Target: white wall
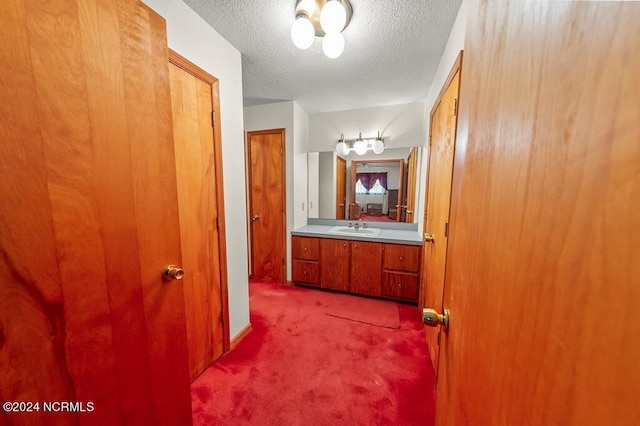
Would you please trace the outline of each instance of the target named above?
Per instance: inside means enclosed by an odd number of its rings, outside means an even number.
[[[301,227],[307,224],[308,203],[307,198],[308,173],[307,166],[308,138],[308,113],[301,108],[295,101],[293,104],[294,126],[293,161],[293,201],[293,229]]]
[[[307,175],[307,155],[308,114],[296,103],[292,101],[287,101],[249,107],[244,108],[244,131],[254,131],[280,128],[284,128],[286,140],[285,146],[286,200],[286,222],[287,246],[286,260],[287,266],[287,280],[291,280],[291,241],[289,237],[290,231],[298,227],[306,225]],[[304,210],[301,209],[304,202]]]
[[[220,89],[222,150],[223,162],[228,281],[230,334],[233,339],[249,322],[248,263],[246,224],[245,179],[245,165],[244,161],[241,54],[201,18],[180,0],[143,0],[147,5],[164,17],[167,22],[168,43],[169,47],[219,79]]]
[[[337,162],[335,153],[331,152],[319,152],[319,201],[320,205],[319,210],[320,218],[327,218],[336,219],[336,163]]]
[[[419,168],[421,172],[419,175],[424,177],[422,179],[426,184],[427,178],[426,170],[427,170],[429,154],[428,134],[430,123],[430,114],[436,100],[459,53],[464,47],[464,40],[466,32],[467,14],[467,0],[463,0],[442,55],[440,62],[429,89],[425,103],[424,115],[424,119],[427,138],[425,141]],[[424,224],[425,194],[425,186],[422,186],[422,190],[419,196],[417,208],[418,216],[418,229],[422,232]],[[464,84],[464,77],[462,75],[461,84]]]
[[[308,218],[319,218],[319,190],[320,186],[319,173],[320,173],[319,166],[319,152],[310,152],[307,156],[307,162],[308,168],[307,172],[308,178],[308,185],[307,183],[308,191]]]
[[[423,146],[425,140],[424,113],[425,105],[423,101],[414,103],[357,109],[333,112],[309,114],[309,151],[333,151],[340,135],[344,134],[345,139],[356,139],[361,131],[363,138],[374,138],[380,130],[387,148],[398,147]]]

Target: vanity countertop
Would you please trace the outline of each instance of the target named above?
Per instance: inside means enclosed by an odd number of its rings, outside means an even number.
[[[379,235],[373,236],[359,236],[355,233],[343,234],[328,233],[334,226],[322,225],[307,225],[290,232],[292,235],[325,238],[375,242],[401,244],[422,246],[422,237],[420,233],[416,231],[388,229],[381,229]],[[369,228],[376,228],[373,226],[369,225]]]

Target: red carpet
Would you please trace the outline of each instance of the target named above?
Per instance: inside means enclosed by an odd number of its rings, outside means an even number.
[[[327,308],[342,303],[351,296],[309,289],[253,281],[250,285],[250,302],[253,331],[230,352],[217,361],[192,384],[193,419],[196,425],[432,425],[435,405],[434,380],[417,307],[386,302],[397,307],[400,326],[396,329],[386,328],[326,315]]]
[[[325,313],[330,316],[336,317],[382,327],[397,329],[400,325],[397,303],[387,301],[355,296],[350,296],[346,295],[328,306]]]

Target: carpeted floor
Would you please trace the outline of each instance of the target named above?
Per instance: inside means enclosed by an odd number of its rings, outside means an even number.
[[[250,303],[253,331],[231,351],[216,362],[192,384],[192,398],[194,425],[417,425],[428,426],[433,424],[435,405],[434,380],[417,307],[390,302],[380,311],[380,315],[397,315],[398,327],[394,328],[369,324],[367,318],[358,315],[354,320],[330,316],[336,306],[352,306],[356,311],[359,299],[366,305],[370,299],[303,288],[254,281],[250,285]]]

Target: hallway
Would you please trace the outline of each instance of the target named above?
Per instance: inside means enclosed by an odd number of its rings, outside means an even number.
[[[192,385],[193,420],[195,425],[279,425],[360,425],[383,424],[406,425],[433,425],[435,404],[434,380],[418,310],[413,306],[297,287],[253,281],[249,285],[252,331],[237,346],[202,374]],[[365,307],[376,307],[378,316],[370,317],[381,326],[330,316],[343,306],[355,313],[358,305]]]

